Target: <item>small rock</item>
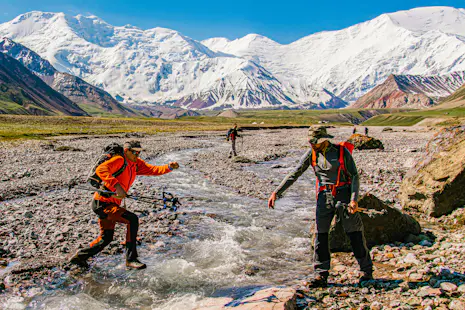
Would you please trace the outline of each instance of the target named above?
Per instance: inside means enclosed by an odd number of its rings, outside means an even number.
[[[450,302],[449,306],[448,306],[450,310],[461,310],[465,309],[465,302],[464,302],[460,300],[454,300]]]
[[[370,308],[370,310],[382,310],[383,307],[381,303],[377,301],[373,301],[375,302],[371,303]]]
[[[414,253],[408,253],[404,259],[402,260],[406,263],[414,264],[415,265],[419,265],[420,263],[420,262],[416,257]]]
[[[431,247],[432,245],[432,243],[430,241],[426,240],[422,240],[419,244],[419,245],[427,247]]]
[[[463,284],[459,286],[457,290],[457,291],[463,293],[461,294],[465,294],[465,284]]]
[[[260,269],[259,268],[259,267],[251,265],[247,265],[245,268],[244,273],[249,276],[252,276],[258,273]]]
[[[422,275],[418,273],[413,273],[409,275],[409,280],[414,282],[418,282],[423,280],[423,275]]]
[[[401,304],[402,303],[398,300],[394,300],[392,301],[391,301],[389,305],[390,305],[391,308],[399,307]]]
[[[416,307],[416,306],[420,306],[421,302],[419,298],[414,297],[410,297],[412,298],[408,299],[407,303],[411,306]]]
[[[446,282],[442,282],[440,285],[441,290],[446,291],[444,292],[452,293],[456,291],[457,291],[457,285],[453,284],[455,283]]]

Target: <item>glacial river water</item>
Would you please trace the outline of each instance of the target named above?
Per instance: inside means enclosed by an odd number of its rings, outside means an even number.
[[[193,309],[204,299],[210,297],[227,297],[240,298],[261,288],[273,285],[291,285],[306,277],[311,263],[309,229],[313,221],[314,191],[314,179],[312,171],[307,171],[278,203],[273,211],[266,207],[266,201],[238,195],[234,190],[213,184],[199,172],[183,166],[182,168],[161,178],[142,177],[142,181],[148,185],[152,182],[167,184],[168,191],[202,202],[200,207],[186,201],[180,210],[186,213],[179,218],[184,222],[181,234],[171,237],[165,236],[159,241],[164,243],[163,249],[142,244],[139,249],[140,259],[149,266],[145,271],[126,271],[122,255],[96,257],[97,263],[77,282],[64,282],[53,289],[32,298],[10,297],[1,306],[11,309]],[[291,167],[296,166],[297,152],[296,156],[246,167],[259,175],[281,180]],[[176,160],[181,163],[186,162],[197,152],[204,151],[200,149],[175,152],[157,159],[157,163]],[[249,276],[245,274],[245,269],[255,269],[256,274]],[[277,163],[284,167],[272,169]]]

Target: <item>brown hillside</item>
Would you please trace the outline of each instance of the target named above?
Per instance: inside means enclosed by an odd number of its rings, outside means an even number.
[[[39,78],[26,68],[19,62],[11,57],[0,52],[0,113],[5,114],[23,114],[46,115],[61,115],[59,114],[78,116],[87,116],[86,112],[82,110],[79,106],[61,94],[55,91]]]

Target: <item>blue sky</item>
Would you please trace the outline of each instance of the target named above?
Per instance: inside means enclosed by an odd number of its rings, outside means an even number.
[[[268,1],[238,0],[226,1],[178,0],[174,1],[140,0],[125,1],[119,0],[95,0],[91,1],[77,0],[0,0],[0,23],[8,21],[20,14],[34,10],[56,12],[62,12],[73,15],[82,14],[87,15],[92,14],[98,16],[112,25],[120,26],[130,24],[145,29],[156,27],[163,27],[173,29],[197,40],[220,36],[234,39],[250,33],[257,33],[268,37],[280,43],[289,43],[307,35],[324,30],[338,30],[373,18],[383,13],[398,11],[423,6],[450,6],[458,8],[465,8],[465,1],[453,0],[395,0],[387,1],[365,0],[353,1],[335,0],[331,1],[295,0]]]

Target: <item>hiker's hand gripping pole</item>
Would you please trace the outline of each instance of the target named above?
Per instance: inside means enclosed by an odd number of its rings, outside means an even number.
[[[353,214],[359,211],[360,211],[358,207],[358,202],[356,201],[351,201],[348,205],[347,207],[347,211],[351,214]]]

